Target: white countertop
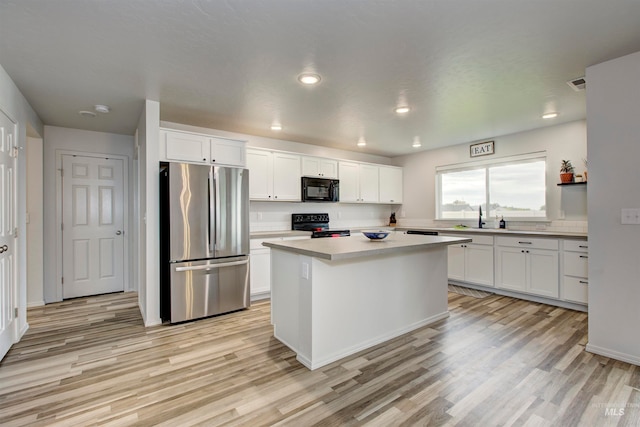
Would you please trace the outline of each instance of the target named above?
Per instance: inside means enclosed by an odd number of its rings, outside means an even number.
[[[355,233],[348,237],[322,238],[303,240],[268,242],[264,242],[263,245],[271,248],[329,260],[337,260],[393,253],[404,251],[412,251],[454,244],[471,242],[471,239],[439,236],[407,235],[398,231],[392,233],[385,239],[377,241],[370,240],[360,233]]]
[[[279,231],[272,231],[250,232],[250,239],[266,239],[273,238],[286,237],[311,236],[311,231],[289,230],[283,230]]]
[[[461,229],[452,227],[450,228],[424,227],[410,227],[403,226],[395,228],[399,231],[413,230],[436,231],[440,233],[452,233],[475,234],[507,235],[534,236],[557,238],[587,238],[587,233],[555,231],[539,231],[517,230],[507,229],[485,228],[480,229],[471,227]]]

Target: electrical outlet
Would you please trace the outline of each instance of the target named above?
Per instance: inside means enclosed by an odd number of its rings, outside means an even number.
[[[640,225],[640,209],[634,208],[623,208],[621,211],[621,224],[630,225]]]
[[[309,278],[309,264],[307,263],[302,263],[302,278],[308,280]]]

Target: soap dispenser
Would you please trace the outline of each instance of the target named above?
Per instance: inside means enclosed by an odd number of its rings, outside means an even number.
[[[500,223],[499,228],[502,229],[506,229],[506,223],[504,219],[504,217],[502,217],[500,221]]]

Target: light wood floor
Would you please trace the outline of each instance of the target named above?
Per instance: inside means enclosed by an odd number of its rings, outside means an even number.
[[[79,299],[28,310],[29,331],[0,364],[0,425],[161,425],[172,426],[195,425],[278,425],[311,426],[369,425],[560,426],[640,426],[640,368],[585,352],[587,314],[499,296],[480,299],[450,293],[451,317],[313,372],[298,364],[293,353],[272,337],[268,302],[255,304],[250,310],[175,326],[143,327],[137,304],[137,295],[129,293]]]

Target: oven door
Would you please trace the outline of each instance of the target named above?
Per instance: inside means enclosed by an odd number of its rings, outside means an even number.
[[[339,181],[334,179],[302,177],[302,201],[307,202],[311,201],[320,202],[339,202]]]
[[[170,304],[171,308],[170,323],[185,321],[233,311],[249,307],[250,303],[249,282],[249,256],[242,256],[220,259],[178,263],[171,264]]]

